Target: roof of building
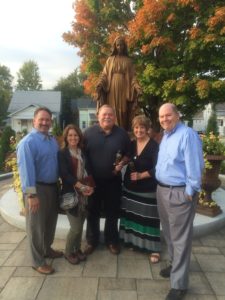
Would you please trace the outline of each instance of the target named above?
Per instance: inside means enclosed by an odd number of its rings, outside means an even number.
[[[225,103],[219,103],[221,104],[217,104],[216,107],[216,111],[225,111]]]
[[[196,113],[193,118],[193,119],[197,120],[195,119],[204,119],[204,116],[203,111],[200,111]]]
[[[27,106],[20,109],[9,114],[9,117],[19,114],[24,111],[32,107],[36,108],[35,109],[39,107],[39,106],[35,104],[31,104]]]
[[[45,106],[49,108],[53,113],[59,113],[61,109],[61,92],[59,91],[15,91],[11,100],[8,110],[8,112],[12,113],[20,110],[27,107],[32,104],[32,105],[39,106]]]

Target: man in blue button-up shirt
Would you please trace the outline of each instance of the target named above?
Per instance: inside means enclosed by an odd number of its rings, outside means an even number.
[[[46,264],[45,257],[57,258],[63,256],[62,252],[53,250],[51,246],[53,242],[55,233],[57,218],[57,205],[58,193],[57,189],[58,171],[58,164],[57,159],[58,145],[55,139],[48,134],[52,121],[52,113],[48,108],[40,107],[34,113],[33,130],[20,141],[17,148],[17,159],[21,183],[25,201],[26,213],[26,221],[27,233],[33,268],[43,274],[50,274],[55,271],[51,266]]]
[[[201,179],[204,164],[201,140],[195,131],[181,123],[176,106],[170,103],[166,103],[160,107],[159,114],[159,119],[161,126],[164,130],[164,134],[160,146],[156,168],[156,177],[158,181],[157,194],[158,208],[164,236],[167,243],[170,262],[169,266],[161,271],[160,275],[164,277],[170,277],[171,285],[171,289],[165,300],[177,300],[182,299],[188,287],[188,277],[190,261],[193,229],[193,223],[198,193],[200,191]]]

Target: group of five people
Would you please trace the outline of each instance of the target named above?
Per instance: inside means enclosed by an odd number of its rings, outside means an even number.
[[[181,299],[188,288],[188,274],[190,261],[194,214],[198,193],[200,189],[202,171],[204,167],[201,142],[196,132],[179,121],[179,113],[175,105],[170,103],[164,103],[159,110],[159,120],[164,132],[160,146],[150,135],[150,121],[142,114],[133,118],[132,125],[134,137],[131,141],[127,132],[115,124],[116,116],[113,108],[109,105],[104,105],[99,108],[98,115],[98,123],[89,128],[82,134],[79,128],[74,125],[69,125],[63,130],[64,146],[61,150],[53,137],[49,135],[52,115],[48,109],[43,107],[37,109],[34,114],[33,130],[21,140],[17,148],[17,158],[22,187],[25,198],[26,211],[27,233],[33,268],[42,274],[51,274],[55,270],[46,263],[45,257],[57,258],[63,255],[62,251],[57,251],[51,248],[54,238],[57,219],[58,194],[58,175],[61,179],[61,193],[73,192],[75,188],[79,195],[79,204],[74,208],[66,211],[70,226],[67,238],[64,257],[72,264],[76,264],[83,260],[95,250],[98,245],[100,237],[100,217],[105,217],[104,240],[106,245],[112,254],[120,254],[120,241],[131,248],[144,250],[150,253],[150,259],[152,263],[158,262],[160,258],[161,247],[160,238],[160,220],[168,249],[170,264],[160,271],[162,277],[170,277],[171,287],[166,299]],[[81,248],[82,232],[85,218],[87,219],[86,238],[88,243],[82,252]],[[90,174],[94,181],[89,184],[83,180]],[[123,179],[121,172],[125,168]],[[118,228],[119,217],[121,222]]]

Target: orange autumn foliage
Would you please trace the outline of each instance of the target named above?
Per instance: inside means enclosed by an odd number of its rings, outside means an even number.
[[[225,24],[225,6],[223,7],[217,8],[215,11],[215,15],[210,18],[209,17],[208,24],[209,28],[211,28],[211,29],[216,26],[220,24],[222,25]]]
[[[91,95],[94,99],[95,97],[95,88],[97,84],[98,79],[98,75],[93,73],[91,73],[83,83],[84,88],[84,92],[89,95]]]
[[[189,31],[190,39],[195,39],[199,38],[201,34],[201,30],[200,29],[196,27],[192,27]]]
[[[214,42],[216,40],[216,36],[213,34],[209,34],[205,35],[204,39],[205,43]]]
[[[88,27],[92,28],[91,27],[95,26],[95,21],[96,17],[95,14],[93,14],[89,6],[85,3],[87,2],[77,0],[76,3],[76,5],[74,5],[76,14],[76,23],[84,26],[88,28]]]

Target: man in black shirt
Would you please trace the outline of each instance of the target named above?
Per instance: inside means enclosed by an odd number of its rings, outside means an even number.
[[[104,234],[105,242],[112,254],[119,254],[118,217],[119,217],[120,203],[122,188],[121,169],[128,160],[130,144],[129,136],[125,130],[115,125],[116,116],[112,107],[108,105],[104,105],[99,109],[98,116],[99,124],[93,126],[87,129],[84,135],[84,140],[87,168],[89,172],[93,175],[96,185],[95,192],[90,198],[88,202],[87,231],[86,233],[87,243],[85,250],[85,254],[91,254],[98,244],[100,232],[100,219],[102,213],[105,217],[105,225]]]

